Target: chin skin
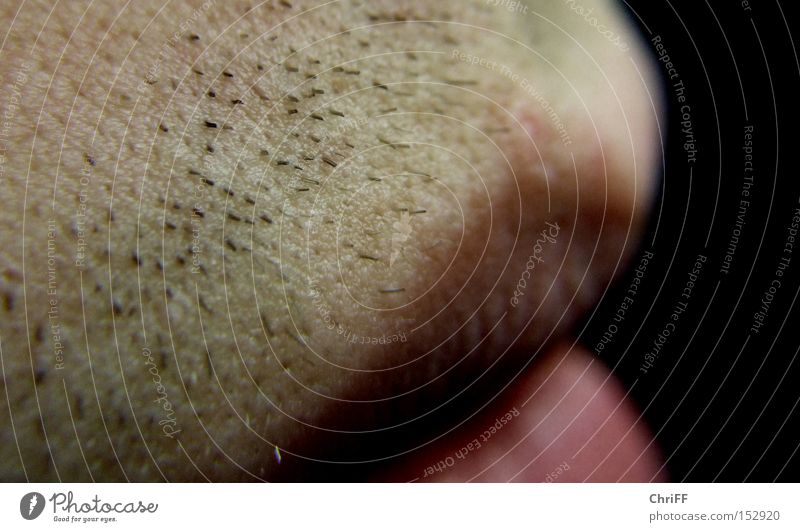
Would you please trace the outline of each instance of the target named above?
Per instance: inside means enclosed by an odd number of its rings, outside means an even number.
[[[0,476],[3,480],[248,480],[273,478],[280,467],[275,453],[337,457],[331,445],[353,431],[368,431],[409,420],[493,362],[511,344],[529,350],[560,337],[600,297],[636,246],[653,188],[658,142],[651,69],[620,13],[603,1],[585,1],[631,48],[625,52],[565,7],[530,1],[517,13],[485,2],[268,2],[219,2],[133,3],[123,12],[110,5],[59,4],[51,14],[45,4],[5,5],[1,19],[10,32],[1,53],[7,128],[2,180],[7,206],[0,214],[0,332],[4,381],[0,412],[3,425]]]
[[[378,481],[460,482],[663,482],[667,480],[660,451],[620,382],[583,347],[558,343],[536,360],[533,370],[525,373],[510,388],[458,429],[418,451],[407,455],[399,464],[384,468]]]

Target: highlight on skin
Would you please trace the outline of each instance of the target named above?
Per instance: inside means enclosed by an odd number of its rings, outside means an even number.
[[[0,424],[0,479],[42,481],[252,480],[292,477],[292,464],[383,459],[389,452],[374,444],[379,434],[413,434],[419,421],[479,381],[487,368],[518,367],[570,334],[571,326],[596,303],[635,250],[652,195],[658,153],[658,101],[651,66],[621,10],[606,0],[585,0],[604,30],[562,2],[291,0],[191,2],[5,2],[0,8],[3,208],[0,212]]]

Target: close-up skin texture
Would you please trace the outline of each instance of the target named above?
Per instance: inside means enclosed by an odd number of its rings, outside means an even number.
[[[464,392],[490,368],[508,368],[502,384],[516,382],[517,371],[533,359],[521,381],[549,383],[546,397],[532,399],[520,419],[546,419],[553,411],[542,406],[571,390],[565,371],[588,375],[595,389],[571,395],[566,424],[588,403],[597,417],[574,437],[591,438],[605,417],[624,413],[623,429],[603,430],[608,440],[560,480],[650,480],[658,469],[655,445],[613,378],[587,355],[565,356],[572,326],[596,304],[637,248],[657,181],[659,96],[651,63],[623,11],[606,0],[582,1],[601,25],[589,23],[569,2],[368,0],[195,1],[183,2],[5,1],[0,8],[0,98],[2,155],[0,229],[0,479],[6,481],[215,481],[299,479],[317,464],[379,460],[420,448],[434,459],[445,440],[424,446],[452,426],[414,436],[416,423]],[[489,451],[468,469],[443,475],[441,480],[469,480],[495,461]],[[631,450],[622,467],[596,467],[620,448]],[[401,430],[391,450],[373,446],[382,432]],[[535,427],[519,424],[504,437],[522,438]],[[383,478],[411,481],[420,474],[388,472]],[[506,463],[495,480],[511,480],[516,468]],[[546,424],[543,448],[560,432]],[[476,411],[492,399],[476,394]],[[517,480],[545,480],[525,473]]]

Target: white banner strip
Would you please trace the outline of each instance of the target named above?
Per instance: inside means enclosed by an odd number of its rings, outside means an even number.
[[[1,530],[106,530],[110,531],[177,530],[247,530],[254,528],[268,530],[382,531],[451,530],[461,531],[514,530],[539,530],[546,526],[553,530],[647,530],[740,530],[769,531],[800,530],[798,503],[799,484],[712,485],[708,484],[603,485],[597,484],[452,484],[448,485],[372,484],[293,484],[287,485],[199,484],[2,484]]]

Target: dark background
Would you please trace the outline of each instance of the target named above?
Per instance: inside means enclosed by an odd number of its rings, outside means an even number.
[[[798,207],[797,136],[800,70],[791,30],[795,16],[789,2],[750,0],[750,10],[738,1],[687,1],[644,0],[623,2],[648,41],[658,34],[683,82],[697,153],[693,163],[684,147],[681,106],[662,63],[668,119],[662,186],[642,251],[654,252],[632,309],[601,356],[628,385],[661,443],[672,481],[798,481],[800,435],[799,320],[797,307],[800,239],[792,255],[783,252],[793,214]],[[685,310],[646,375],[639,368],[668,321],[699,253],[708,257]],[[595,346],[610,325],[632,277],[629,273],[584,324],[579,336],[587,346]],[[753,184],[748,198],[742,196],[745,172],[744,127],[753,126]],[[735,230],[741,199],[750,200],[728,274],[720,272]],[[751,329],[773,278],[782,282],[757,333]],[[791,260],[782,278],[775,275],[781,256]]]

